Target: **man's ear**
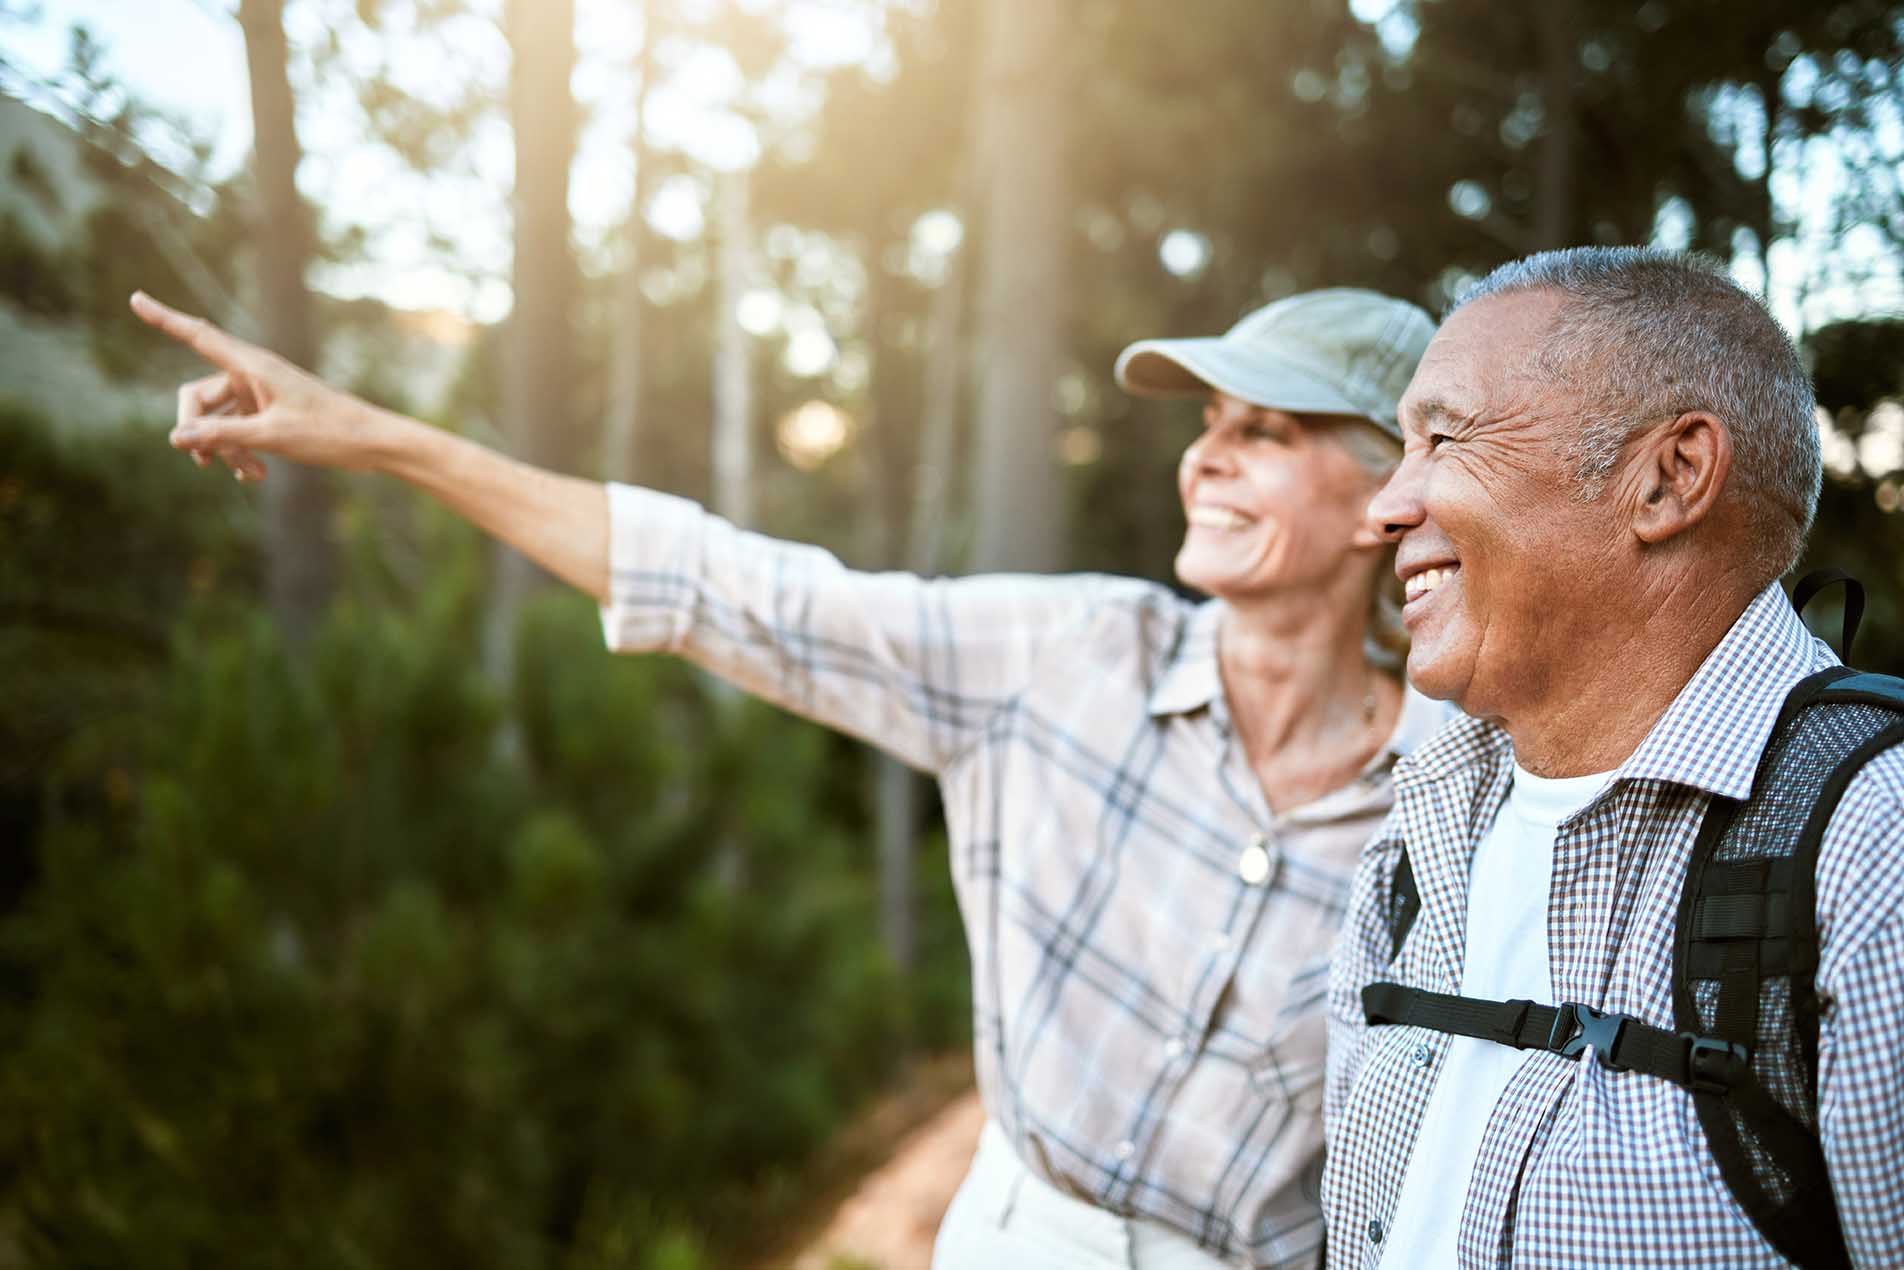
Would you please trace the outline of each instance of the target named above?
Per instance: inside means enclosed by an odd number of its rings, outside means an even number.
[[[1637,500],[1633,510],[1634,533],[1649,545],[1663,542],[1699,524],[1711,514],[1728,481],[1734,455],[1729,431],[1715,415],[1700,411],[1684,413],[1647,434],[1634,458]]]

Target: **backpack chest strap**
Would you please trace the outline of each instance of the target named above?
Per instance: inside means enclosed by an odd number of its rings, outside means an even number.
[[[1750,1054],[1744,1046],[1717,1038],[1661,1029],[1630,1016],[1569,1002],[1553,1006],[1522,1000],[1497,1001],[1451,995],[1382,982],[1365,985],[1360,996],[1368,1024],[1413,1026],[1527,1050],[1542,1050],[1575,1059],[1591,1047],[1601,1065],[1615,1071],[1638,1070],[1700,1093],[1724,1093],[1736,1089],[1749,1069]]]

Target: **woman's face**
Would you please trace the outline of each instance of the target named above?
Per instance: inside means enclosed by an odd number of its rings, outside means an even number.
[[[1184,585],[1228,601],[1242,601],[1284,590],[1331,592],[1341,586],[1345,567],[1355,562],[1378,563],[1383,549],[1363,532],[1362,511],[1382,482],[1341,441],[1341,431],[1358,423],[1325,417],[1301,416],[1254,405],[1214,389],[1203,410],[1204,432],[1186,449],[1178,470],[1179,490],[1187,521],[1186,535],[1174,566]]]

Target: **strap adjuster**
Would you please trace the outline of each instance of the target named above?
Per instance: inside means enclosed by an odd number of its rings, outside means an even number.
[[[1734,1088],[1740,1076],[1749,1069],[1750,1053],[1746,1046],[1717,1038],[1681,1033],[1680,1037],[1688,1043],[1686,1062],[1686,1085],[1695,1092],[1724,1096]]]
[[[1546,1048],[1567,1058],[1578,1058],[1588,1047],[1592,1047],[1600,1063],[1611,1071],[1631,1070],[1628,1066],[1616,1060],[1614,1056],[1627,1024],[1633,1021],[1628,1015],[1601,1011],[1569,1001],[1557,1006]]]

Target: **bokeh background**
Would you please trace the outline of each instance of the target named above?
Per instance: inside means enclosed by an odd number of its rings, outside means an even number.
[[[1317,285],[1366,284],[1439,308],[1493,263],[1546,246],[1644,241],[1717,252],[1803,342],[1818,381],[1829,478],[1810,561],[1852,568],[1873,591],[1857,662],[1904,671],[1904,80],[1904,6],[1865,0],[1195,0],[0,0],[0,1265],[687,1267],[780,1264],[919,1117],[967,1081],[965,963],[931,788],[862,748],[733,695],[673,662],[604,656],[591,608],[392,484],[282,469],[259,489],[198,471],[162,444],[176,382],[199,371],[125,314],[134,286],[211,317],[370,397],[561,470],[642,481],[872,569],[1103,569],[1164,579],[1182,527],[1171,476],[1195,410],[1125,399],[1108,368],[1132,338],[1215,333],[1262,301]]]

